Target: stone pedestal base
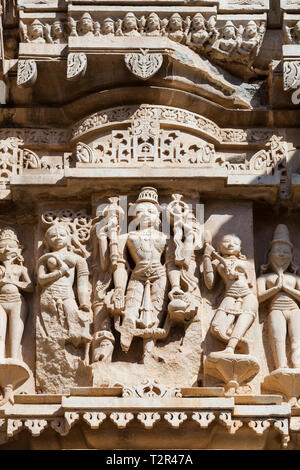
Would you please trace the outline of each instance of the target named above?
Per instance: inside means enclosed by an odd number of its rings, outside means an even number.
[[[209,354],[206,359],[204,365],[204,371],[205,375],[209,375],[218,379],[219,379],[225,383],[225,388],[227,393],[234,393],[239,386],[253,378],[259,371],[259,364],[255,357],[248,355],[227,353],[222,351],[220,352],[214,352]]]
[[[3,398],[0,402],[0,406],[4,405],[9,400],[12,404],[14,401],[13,397],[16,387],[24,383],[28,379],[30,375],[30,371],[28,367],[24,362],[16,360],[17,359],[8,358],[6,359],[0,359],[0,386],[3,394]]]
[[[283,394],[288,400],[293,402],[297,401],[300,397],[300,368],[291,369],[289,368],[279,368],[272,372],[270,375],[266,376],[261,388],[269,392],[270,391]]]

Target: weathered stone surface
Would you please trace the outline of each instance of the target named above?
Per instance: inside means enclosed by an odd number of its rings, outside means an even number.
[[[15,0],[1,3],[0,128],[0,440],[0,448],[73,449],[299,449],[300,363],[299,283],[300,137],[300,2],[296,0],[202,0],[187,3],[180,0],[135,1],[119,0]]]

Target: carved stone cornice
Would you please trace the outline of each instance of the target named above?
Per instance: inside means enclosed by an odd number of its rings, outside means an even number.
[[[196,422],[200,429],[207,429],[222,424],[224,431],[236,437],[241,427],[245,427],[261,436],[273,429],[277,431],[281,439],[282,446],[287,447],[291,432],[299,432],[300,428],[294,420],[290,426],[291,414],[290,404],[265,404],[272,401],[273,397],[266,396],[263,402],[259,396],[260,404],[255,404],[255,397],[250,397],[251,404],[240,405],[241,399],[237,398],[213,397],[201,396],[197,398],[166,395],[162,400],[156,395],[157,399],[138,394],[133,396],[125,394],[123,398],[112,396],[104,389],[99,389],[97,396],[84,395],[81,388],[80,396],[76,396],[76,392],[69,396],[59,395],[55,396],[41,395],[30,396],[22,395],[15,395],[15,405],[10,405],[5,409],[1,423],[0,431],[2,442],[7,441],[21,431],[25,429],[35,437],[39,436],[48,426],[62,436],[67,436],[74,426],[81,426],[81,422],[85,422],[92,430],[99,430],[104,423],[111,426],[112,433],[120,429],[128,428],[134,423],[147,429],[157,429],[166,421],[171,429],[177,429]],[[195,395],[199,389],[189,389]],[[248,398],[243,397],[244,404]]]

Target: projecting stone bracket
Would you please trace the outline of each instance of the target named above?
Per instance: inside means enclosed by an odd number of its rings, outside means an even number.
[[[67,61],[67,80],[73,81],[78,80],[84,76],[86,72],[87,66],[87,58],[86,54],[82,53],[73,52],[68,54]]]
[[[32,60],[22,59],[18,61],[17,81],[17,85],[20,87],[25,88],[33,86],[36,81],[37,77],[37,65],[35,60]]]
[[[135,429],[137,425],[149,431],[167,423],[170,431],[189,426],[210,432],[216,426],[223,428],[223,432],[228,433],[235,439],[241,427],[255,433],[262,438],[271,429],[277,431],[283,447],[287,447],[290,440],[290,432],[298,433],[300,429],[299,422],[295,422],[295,418],[291,418],[291,408],[289,404],[280,404],[280,397],[276,396],[226,397],[222,388],[192,389],[181,389],[180,393],[170,390],[166,391],[160,387],[152,389],[138,387],[135,393],[126,391],[121,388],[109,389],[93,389],[94,396],[83,395],[83,389],[74,390],[70,396],[36,395],[16,395],[15,404],[3,410],[0,429],[3,439],[8,440],[20,432],[26,430],[34,437],[38,437],[45,429],[50,428],[63,437],[68,435],[74,426],[86,426],[96,432],[101,429],[104,422],[106,427],[112,425],[111,432],[117,432],[131,426]],[[151,397],[147,397],[147,393],[151,393]]]
[[[125,63],[129,71],[134,75],[142,80],[146,80],[155,75],[161,67],[163,62],[163,55],[156,53],[149,53],[147,49],[141,49],[141,53],[131,53],[125,54]]]

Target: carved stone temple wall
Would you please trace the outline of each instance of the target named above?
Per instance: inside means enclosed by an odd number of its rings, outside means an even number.
[[[34,0],[1,0],[0,24],[0,449],[300,449],[300,13],[300,0]]]

